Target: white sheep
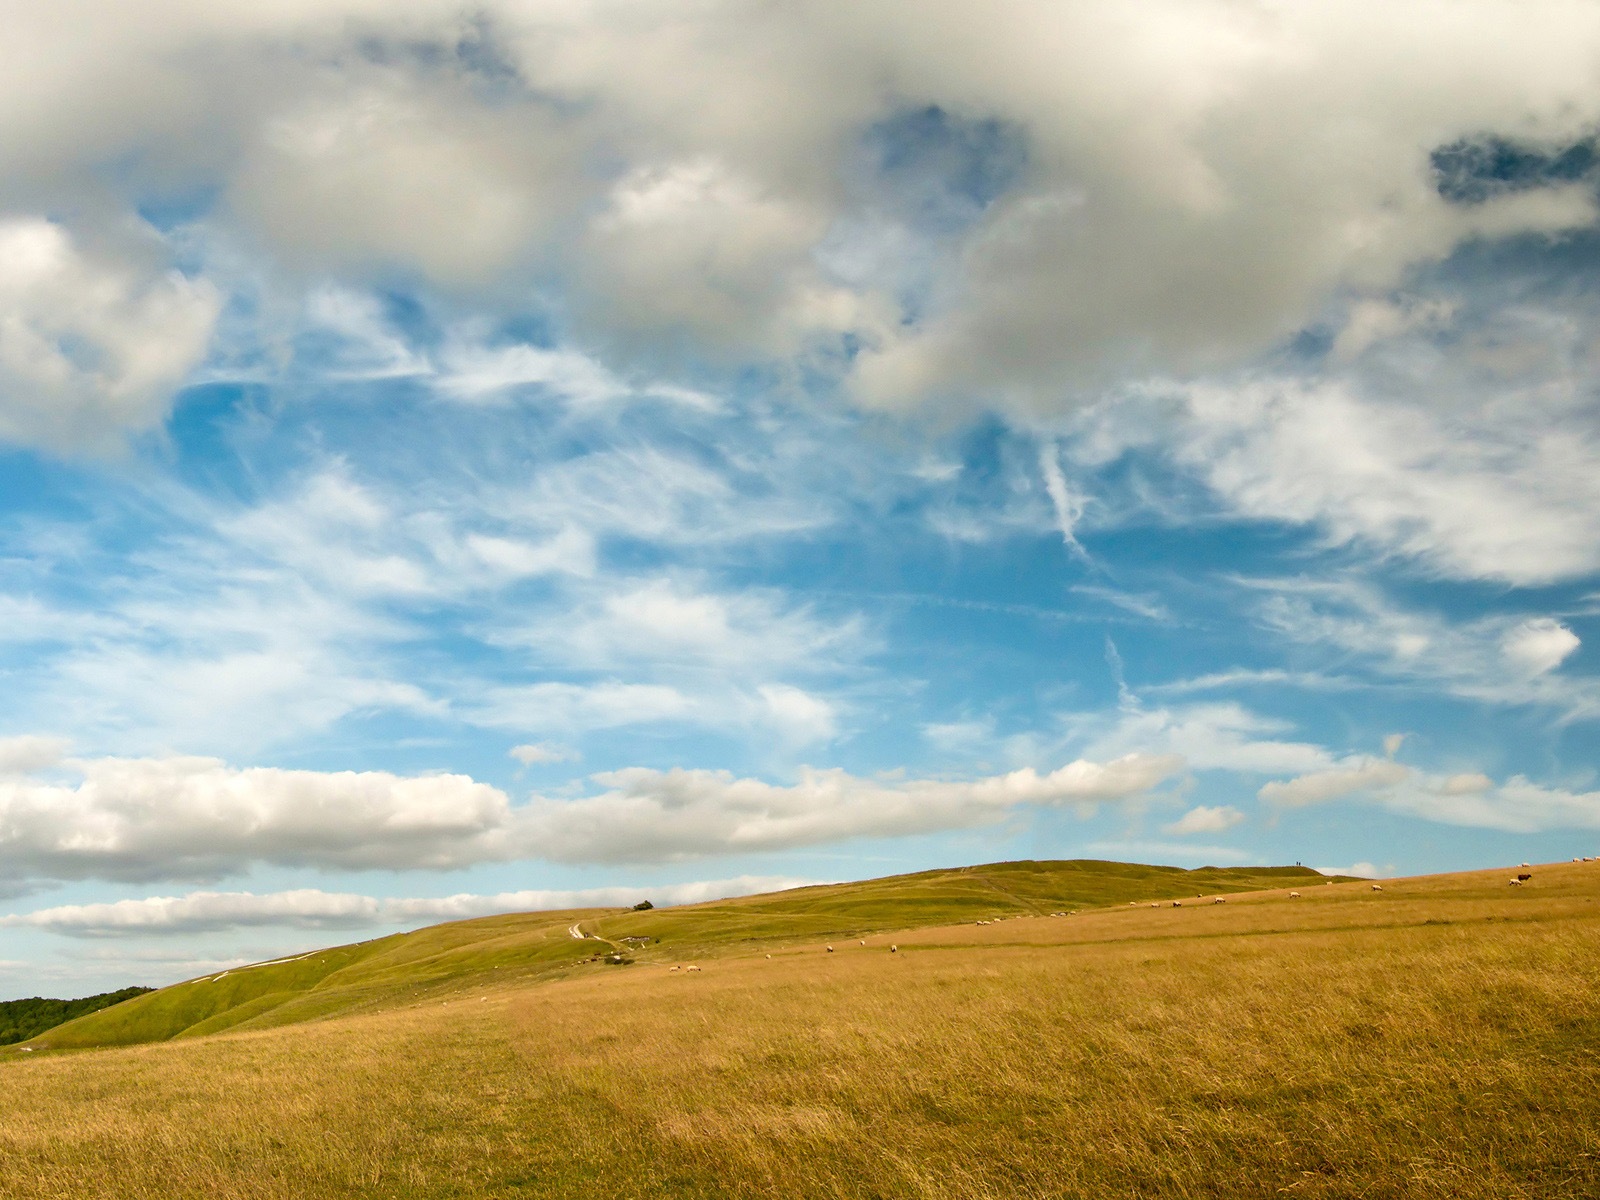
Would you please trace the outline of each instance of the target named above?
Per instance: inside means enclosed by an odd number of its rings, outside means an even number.
[[[1511,878],[1508,882],[1511,887],[1519,887],[1523,886],[1523,881],[1516,878]]]
[[[860,939],[862,940],[859,940],[859,945],[863,946],[867,945],[864,939]]]
[[[896,944],[891,944],[890,949],[890,953],[897,953],[898,948]]]
[[[1288,895],[1290,899],[1291,898],[1301,898],[1301,894],[1297,891],[1290,891]]]
[[[1216,896],[1213,901],[1214,904],[1221,904],[1226,903],[1226,898],[1222,896]]]
[[[691,972],[699,972],[703,969],[696,965],[691,965],[686,968],[686,971]]]
[[[1175,908],[1182,907],[1181,901],[1175,900],[1171,902],[1171,906]]]
[[[826,946],[826,953],[834,953],[834,947],[830,944]]]
[[[1379,884],[1375,883],[1371,885],[1371,890],[1375,892],[1381,892],[1385,889]]]

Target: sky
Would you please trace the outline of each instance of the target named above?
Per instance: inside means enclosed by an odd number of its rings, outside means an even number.
[[[1002,859],[1090,857],[1188,866],[1296,863],[1371,876],[1454,870],[1600,853],[1600,402],[1600,7],[1563,0],[1388,2],[829,0],[350,0],[3,3],[0,98],[0,996],[81,995],[497,911],[698,899]]]

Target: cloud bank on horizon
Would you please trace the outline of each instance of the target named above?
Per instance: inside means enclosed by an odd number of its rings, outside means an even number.
[[[1340,861],[1400,872],[1594,852],[1600,688],[1587,648],[1600,607],[1600,304],[1600,10],[1571,0],[1325,5],[1173,0],[1152,3],[539,0],[116,4],[12,5],[0,57],[0,671],[0,991],[46,976],[83,988],[297,949],[323,931],[654,893],[691,898],[766,881],[856,877],[991,857],[1158,856],[1177,861]]]

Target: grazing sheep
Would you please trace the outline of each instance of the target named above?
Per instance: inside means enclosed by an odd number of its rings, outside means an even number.
[[[897,953],[898,949],[897,945],[891,943],[890,949],[890,953]]]
[[[765,956],[767,960],[771,960],[772,956],[771,954],[768,954]]]
[[[1222,896],[1218,896],[1213,899],[1213,904],[1221,904],[1226,903],[1226,898]]]
[[[686,968],[686,971],[691,972],[700,972],[701,968],[696,965],[691,965]]]
[[[1171,902],[1171,906],[1175,908],[1182,907],[1181,901],[1175,900]]]
[[[1301,894],[1297,891],[1290,891],[1288,895],[1290,899],[1291,898],[1301,898]]]
[[[864,939],[860,940],[859,941],[859,945],[863,946],[867,945]]]
[[[681,969],[678,965],[674,965],[669,968],[670,972],[677,972]]]
[[[1532,875],[1529,873],[1519,873],[1516,877],[1519,882],[1526,882],[1532,879]]]
[[[1157,902],[1152,902],[1150,907],[1155,908],[1159,908],[1160,904]]]
[[[1511,878],[1508,882],[1511,887],[1522,887],[1523,881],[1519,878]]]
[[[1521,867],[1526,868],[1531,865],[1527,862],[1522,862],[1520,865]]]
[[[1381,892],[1385,889],[1379,884],[1375,883],[1371,885],[1371,890],[1375,892]]]
[[[826,946],[826,953],[834,953],[834,947],[830,944]]]

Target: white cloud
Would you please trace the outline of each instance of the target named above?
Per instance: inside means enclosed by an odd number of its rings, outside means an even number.
[[[578,758],[577,752],[568,747],[546,743],[531,743],[514,746],[509,752],[510,756],[526,766],[552,764],[573,761]]]
[[[1508,631],[1502,641],[1501,646],[1505,658],[1520,670],[1532,675],[1539,675],[1556,669],[1582,644],[1576,634],[1556,620],[1548,618],[1529,619]]]
[[[381,903],[369,896],[325,892],[317,889],[299,889],[264,895],[242,892],[193,892],[181,897],[165,897],[52,907],[25,914],[0,917],[0,927],[29,927],[82,936],[110,936],[149,933],[186,933],[263,925],[320,928],[361,927],[377,923],[381,913]]]
[[[649,886],[619,885],[572,890],[527,890],[489,894],[464,893],[434,898],[385,898],[308,889],[269,893],[199,891],[182,895],[52,907],[0,918],[0,928],[35,928],[78,937],[127,937],[154,934],[182,935],[259,926],[323,929],[405,925],[458,920],[505,913],[628,906],[647,898],[658,907],[694,903],[811,885],[818,881],[790,877],[747,875],[724,879]]]
[[[594,592],[588,603],[564,614],[560,622],[540,623],[510,637],[537,648],[552,660],[588,670],[638,670],[651,666],[712,668],[733,679],[785,670],[824,670],[840,657],[858,654],[863,637],[857,619],[829,622],[805,607],[790,606],[775,589],[716,593],[677,579],[655,578],[629,585],[618,582]]]
[[[1176,757],[1131,754],[1104,764],[1080,759],[1044,776],[1029,768],[973,781],[857,777],[840,770],[804,769],[795,785],[776,785],[719,771],[627,769],[593,776],[607,791],[573,800],[536,799],[528,813],[528,833],[543,855],[559,861],[666,861],[709,854],[782,849],[859,837],[889,837],[990,824],[1029,806],[1074,806],[1086,811],[1103,802],[1124,800],[1146,793],[1182,768]]]
[[[139,262],[139,256],[80,244],[60,225],[37,216],[0,219],[0,439],[62,448],[114,449],[122,435],[154,426],[166,413],[169,396],[203,357],[222,302],[211,284]]]
[[[1565,829],[1600,829],[1600,792],[1581,792],[1539,785],[1518,774],[1499,786],[1482,773],[1471,772],[1434,776],[1388,760],[1349,760],[1337,768],[1264,785],[1258,793],[1262,801],[1282,807],[1314,805],[1358,795],[1393,812],[1443,824],[1525,833]]]
[[[397,266],[494,300],[531,276],[568,282],[575,308],[625,350],[808,353],[814,338],[850,332],[863,347],[856,386],[874,404],[911,404],[936,391],[1047,411],[1108,377],[1237,361],[1302,326],[1343,290],[1378,300],[1413,264],[1435,260],[1471,236],[1566,229],[1593,219],[1593,197],[1579,184],[1449,204],[1429,167],[1430,148],[1489,130],[1555,143],[1588,133],[1600,106],[1590,54],[1600,16],[1566,0],[1489,0],[1427,9],[1369,1],[1263,10],[1222,0],[1082,3],[891,0],[869,6],[783,6],[724,0],[644,14],[632,0],[549,7],[510,0],[293,3],[247,12],[173,4],[130,15],[107,2],[16,15],[0,60],[0,133],[10,153],[0,198],[28,198],[31,212],[68,210],[87,172],[125,161],[127,179],[96,177],[116,201],[172,181],[221,189],[214,222],[234,225],[286,263],[358,277]],[[917,181],[948,228],[890,194],[910,185],[862,149],[862,134],[903,113],[936,107],[949,121],[1006,130],[1022,147],[985,196],[965,195],[963,173],[937,160]],[[1418,317],[1358,309],[1346,347]]]
[[[71,760],[79,780],[68,783],[23,779],[0,780],[0,873],[12,881],[98,877],[132,879],[215,878],[259,862],[334,868],[447,868],[512,856],[510,803],[501,791],[457,774],[405,778],[385,772],[320,772],[271,768],[235,768],[207,758],[117,759]]]
[[[1449,380],[1443,385],[1459,393],[1443,396],[1432,356],[1420,356],[1409,376],[1395,380],[1262,378],[1189,385],[1168,405],[1138,395],[1098,410],[1079,453],[1104,458],[1132,445],[1164,445],[1178,466],[1202,480],[1232,511],[1248,517],[1316,526],[1332,544],[1353,544],[1406,559],[1445,577],[1543,584],[1600,569],[1600,551],[1590,533],[1600,502],[1600,434],[1587,414],[1572,406],[1570,388],[1537,383],[1509,398],[1504,379]],[[1420,399],[1399,402],[1384,395],[1395,390]]]
[[[809,745],[831,740],[837,733],[837,714],[834,706],[826,700],[794,686],[782,684],[770,684],[759,687],[758,692],[767,709],[767,719],[791,745]]]
[[[1386,789],[1411,777],[1412,769],[1389,760],[1367,759],[1326,770],[1308,773],[1287,781],[1272,781],[1262,786],[1258,794],[1262,801],[1282,807],[1299,807],[1323,803],[1354,794]]]
[[[0,739],[0,777],[15,775],[26,775],[57,765],[62,761],[71,745],[66,739],[32,735],[18,735]]]
[[[1287,722],[1263,716],[1234,703],[1213,703],[1170,708],[1135,708],[1118,712],[1115,716],[1076,716],[1069,720],[1068,728],[1090,758],[1100,758],[1135,751],[1179,756],[1192,770],[1224,770],[1263,774],[1316,771],[1332,764],[1332,757],[1320,745],[1277,738],[1292,728]]]
[[[1223,832],[1236,826],[1245,820],[1245,815],[1237,809],[1230,806],[1196,806],[1183,815],[1179,820],[1163,827],[1165,833],[1181,835]]]
[[[1235,580],[1265,598],[1255,605],[1258,621],[1302,647],[1319,647],[1334,655],[1342,672],[1352,674],[1358,666],[1388,681],[1437,689],[1459,697],[1499,704],[1534,704],[1554,708],[1570,718],[1600,711],[1600,692],[1591,678],[1554,671],[1556,652],[1575,648],[1576,636],[1546,619],[1493,615],[1456,623],[1439,613],[1398,607],[1370,582],[1346,575],[1328,579],[1300,578]],[[1534,658],[1512,658],[1509,645]],[[1547,665],[1542,673],[1530,667]]]

